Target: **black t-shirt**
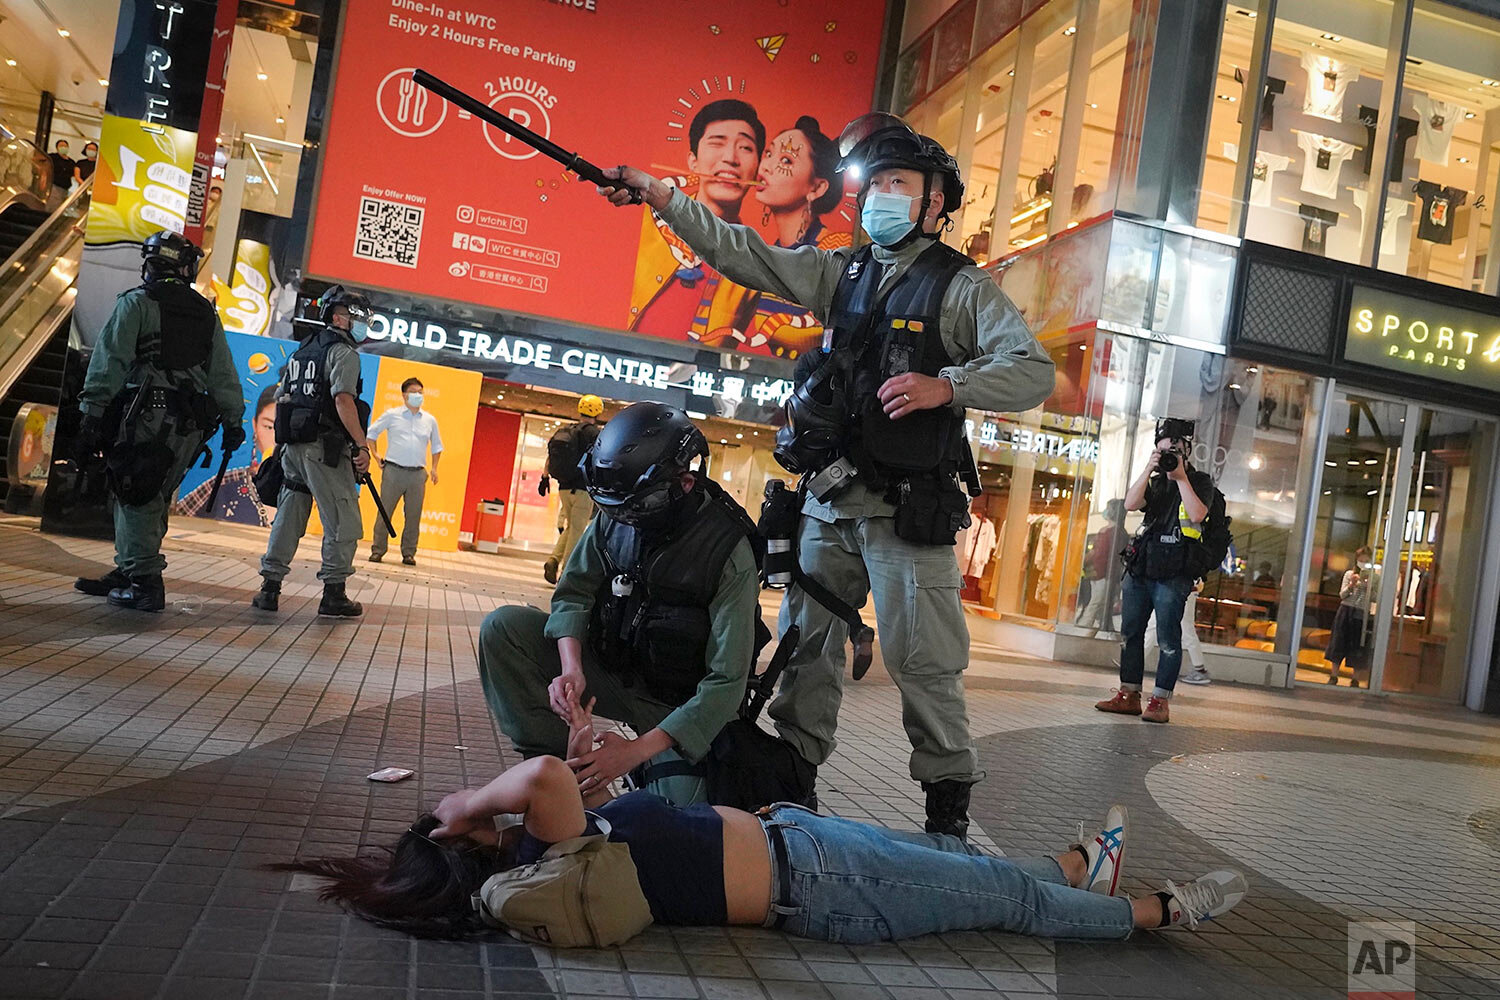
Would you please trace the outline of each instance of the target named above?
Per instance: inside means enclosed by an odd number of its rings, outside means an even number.
[[[1272,132],[1274,120],[1274,106],[1276,97],[1285,92],[1286,80],[1274,77],[1267,77],[1259,112],[1258,130]],[[1234,68],[1234,78],[1242,87],[1241,107],[1236,119],[1237,123],[1243,122],[1244,107],[1249,103],[1244,91],[1247,81],[1243,71],[1238,67]]]
[[[91,160],[86,157],[77,161],[77,168],[81,178],[85,181],[89,179],[95,170],[96,166],[96,160]]]
[[[691,926],[721,926],[728,922],[723,863],[723,820],[711,805],[701,804],[679,809],[651,792],[637,791],[619,797],[594,810],[610,824],[609,841],[628,845],[641,888],[656,922],[668,925]],[[517,864],[532,864],[551,846],[525,833],[517,849]],[[595,836],[601,831],[591,816],[585,832]]]
[[[1444,245],[1451,244],[1454,230],[1453,219],[1455,210],[1465,202],[1468,192],[1449,186],[1442,186],[1430,181],[1418,181],[1413,188],[1422,202],[1418,223],[1417,235],[1421,239]]]
[[[1328,231],[1337,224],[1340,217],[1338,212],[1323,209],[1306,204],[1299,204],[1299,214],[1304,221],[1302,251],[1325,256]]]
[[[75,162],[65,155],[54,152],[48,155],[52,165],[54,185],[66,187],[72,184]]]
[[[1417,134],[1418,122],[1415,118],[1398,117],[1396,140],[1391,152],[1388,181],[1402,181],[1404,173],[1404,164],[1411,139]],[[1362,170],[1367,176],[1371,171],[1378,119],[1378,110],[1362,104],[1359,108],[1359,121],[1367,128],[1367,142],[1363,150]]]
[[[1152,533],[1167,534],[1178,526],[1179,519],[1179,508],[1182,498],[1177,482],[1159,471],[1150,479],[1146,490],[1143,527],[1151,529]],[[1209,475],[1190,466],[1187,473],[1190,486],[1201,501],[1207,506],[1211,505],[1215,488]]]

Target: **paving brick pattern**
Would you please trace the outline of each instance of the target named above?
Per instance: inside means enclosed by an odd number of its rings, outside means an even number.
[[[1112,799],[1128,803],[1133,818],[1125,887],[1134,893],[1226,864],[1245,870],[1253,891],[1243,908],[1199,933],[1138,934],[1128,943],[1049,942],[979,931],[862,948],[803,941],[760,929],[651,929],[620,950],[552,953],[499,938],[473,943],[422,942],[368,925],[318,901],[309,880],[261,871],[260,864],[303,854],[337,854],[388,843],[449,788],[482,782],[516,758],[489,718],[477,683],[473,643],[483,614],[502,601],[546,601],[538,563],[518,558],[420,554],[418,568],[360,563],[352,590],[368,609],[360,623],[317,621],[312,563],[298,563],[276,617],[249,609],[261,534],[237,527],[177,520],[169,540],[169,612],[154,617],[114,610],[70,590],[73,576],[107,570],[108,545],[39,534],[33,520],[0,517],[0,997],[283,998],[673,997],[736,998],[1343,997],[1347,921],[1358,918],[1416,920],[1422,996],[1500,997],[1500,839],[1499,724],[1455,709],[1312,690],[1291,694],[1221,685],[1180,694],[1167,728],[1100,715],[1088,708],[1110,679],[1094,670],[1003,655],[977,622],[969,706],[988,776],[975,793],[976,840],[1010,855],[1055,851]],[[908,779],[896,691],[878,670],[847,690],[839,751],[820,773],[825,809],[910,830],[921,822],[919,791]],[[364,775],[387,764],[412,767],[418,775],[398,785],[374,785]]]

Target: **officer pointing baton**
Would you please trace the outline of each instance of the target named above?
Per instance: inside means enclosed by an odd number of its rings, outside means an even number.
[[[876,113],[852,121],[841,138],[842,168],[859,167],[861,224],[874,244],[836,250],[771,248],[750,228],[728,224],[657,178],[632,167],[608,168],[598,191],[617,207],[642,199],[692,250],[729,280],[808,307],[826,328],[823,350],[803,356],[776,457],[808,487],[796,538],[801,570],[845,606],[857,608],[871,595],[885,665],[901,692],[904,724],[912,742],[910,771],[926,792],[927,831],[965,836],[971,785],[982,777],[969,728],[962,678],[968,659],[968,635],[960,598],[954,533],[968,523],[968,499],[958,479],[968,479],[972,457],[963,430],[964,408],[1003,411],[1029,410],[1051,394],[1054,365],[991,277],[938,239],[964,192],[956,161],[934,140],[917,134],[894,115]],[[780,627],[800,626],[801,637],[769,712],[779,732],[813,765],[825,761],[834,748],[849,629],[847,621],[794,582],[783,599]]]

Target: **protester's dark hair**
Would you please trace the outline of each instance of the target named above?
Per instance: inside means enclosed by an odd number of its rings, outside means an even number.
[[[489,928],[473,910],[469,899],[490,875],[514,866],[514,851],[484,845],[464,837],[434,841],[429,834],[441,824],[434,815],[425,814],[391,847],[379,854],[342,858],[321,858],[266,865],[270,870],[311,874],[328,880],[318,894],[321,900],[335,902],[347,911],[375,924],[425,938],[464,939],[485,933]]]
[[[757,157],[765,151],[766,129],[751,104],[735,99],[723,99],[708,103],[696,113],[689,127],[689,148],[696,157],[700,140],[709,125],[719,121],[745,121],[750,124],[755,134]]]
[[[71,146],[71,143],[65,138],[59,138],[54,144],[54,149],[62,145],[67,145]]]
[[[425,388],[419,378],[411,377],[405,380],[401,386],[401,392],[404,394],[414,385],[420,388]]]
[[[793,127],[807,138],[812,156],[814,177],[824,179],[828,184],[827,191],[810,205],[814,215],[820,216],[832,210],[843,198],[843,176],[838,169],[841,158],[836,141],[823,133],[816,118],[805,115],[798,118]]]

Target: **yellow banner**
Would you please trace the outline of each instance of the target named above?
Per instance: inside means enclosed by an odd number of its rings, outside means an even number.
[[[423,508],[419,547],[435,551],[456,551],[465,496],[482,378],[477,372],[383,356],[375,389],[372,421],[388,409],[405,406],[400,384],[411,377],[423,382],[423,411],[436,419],[444,448],[437,472],[437,482],[428,481]],[[368,490],[361,490],[361,503],[366,540],[374,538],[374,532],[385,530]],[[389,443],[385,434],[371,443],[374,453],[385,456]],[[399,537],[405,522],[406,511],[392,512],[392,519]],[[378,487],[383,484],[379,467],[372,465],[372,475]],[[399,543],[393,539],[391,551],[399,550]]]
[[[105,115],[102,122],[98,157],[85,239],[87,245],[104,245],[122,242],[141,242],[159,230],[183,231],[197,138],[194,132],[158,126],[159,131],[147,131],[138,120]]]
[[[270,248],[266,244],[246,239],[238,240],[232,287],[226,287],[216,276],[213,280],[218,311],[226,332],[236,332],[254,335],[266,335],[270,324]]]

